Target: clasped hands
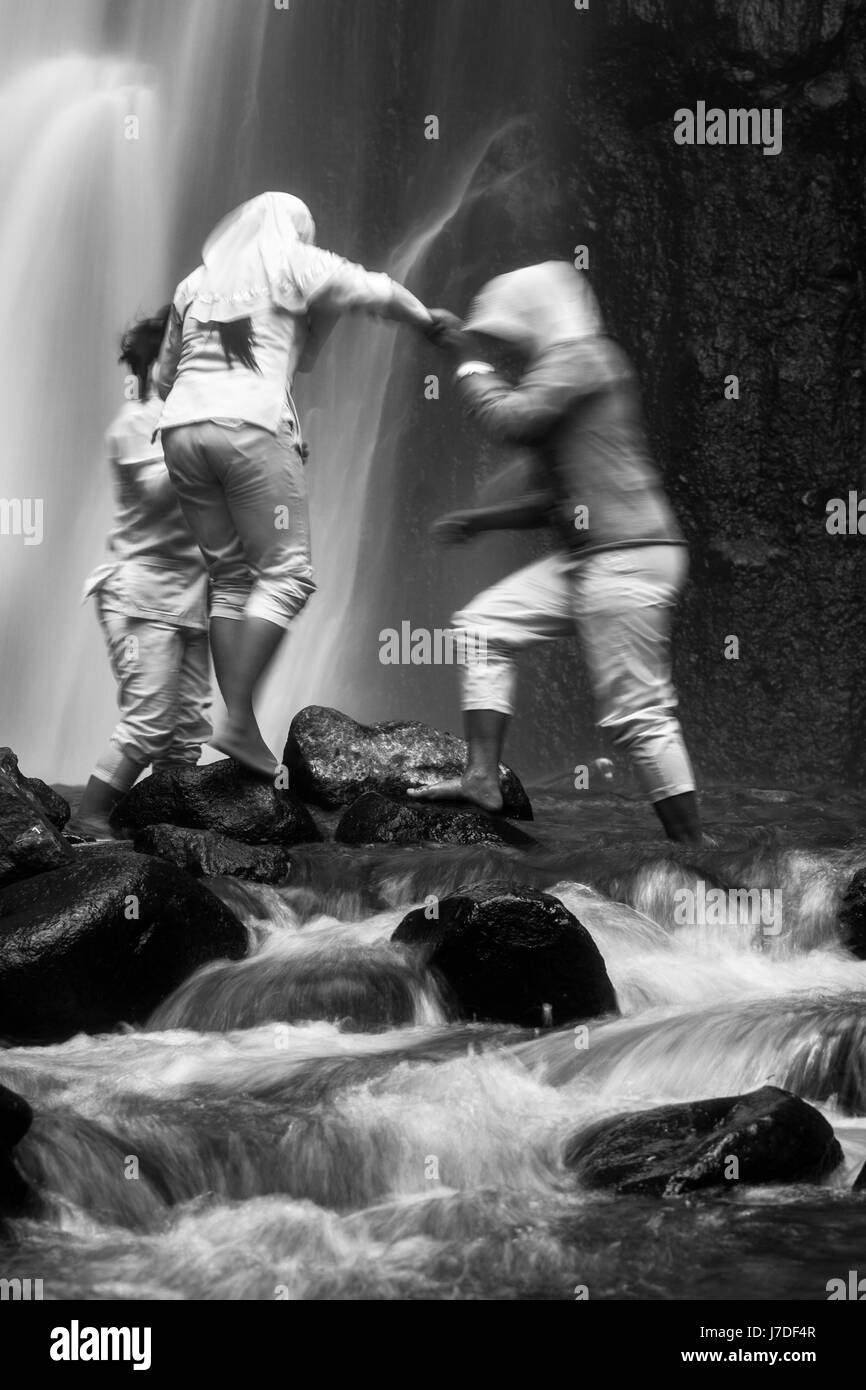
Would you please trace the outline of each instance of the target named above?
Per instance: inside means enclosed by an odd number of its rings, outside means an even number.
[[[424,329],[425,335],[434,345],[456,357],[464,357],[471,344],[460,318],[446,309],[434,309],[429,311],[432,323]]]

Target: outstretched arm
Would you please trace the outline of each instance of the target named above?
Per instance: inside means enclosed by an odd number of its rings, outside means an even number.
[[[459,543],[486,531],[536,529],[550,524],[554,503],[552,495],[547,492],[536,492],[491,506],[451,513],[438,519],[433,525],[431,532],[433,538],[443,543]]]
[[[383,274],[369,271],[330,253],[323,252],[321,257],[328,257],[327,276],[310,297],[309,304],[315,318],[323,315],[327,321],[335,319],[344,313],[360,310],[374,316],[408,324],[424,331],[429,330],[434,320],[424,305],[400,283]]]

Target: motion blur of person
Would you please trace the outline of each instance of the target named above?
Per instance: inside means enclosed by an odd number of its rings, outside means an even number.
[[[274,777],[277,762],[260,733],[253,698],[291,623],[314,592],[301,429],[292,396],[294,372],[309,369],[325,337],[341,314],[354,310],[429,330],[433,323],[427,309],[400,284],[315,246],[315,224],[307,206],[291,194],[268,192],[237,208],[218,225],[203,247],[203,264],[177,288],[158,368],[158,387],[167,402],[160,422],[168,468],[186,516],[205,557],[211,575],[210,638],[217,680],[226,706],[226,721],[212,739],[213,746],[260,775]]]
[[[153,442],[163,404],[151,387],[153,368],[170,313],[167,305],[158,315],[141,321],[123,336],[121,360],[137,378],[137,398],[126,402],[107,432],[106,446],[113,478],[115,502],[114,522],[108,541],[109,559],[86,580],[84,599],[94,595],[116,682],[121,718],[94,769],[70,829],[85,836],[110,837],[109,815],[148,765],[196,765],[210,733],[210,666],[207,636],[207,572],[198,546],[183,516],[167,472],[160,443]]]
[[[703,843],[694,776],[675,711],[669,648],[672,611],[687,577],[688,552],[648,449],[635,371],[625,353],[606,334],[599,307],[586,278],[567,263],[554,261],[521,269],[491,281],[477,297],[465,326],[443,311],[435,311],[433,336],[458,362],[456,374],[467,410],[489,436],[525,451],[524,458],[503,471],[494,504],[442,518],[433,531],[443,542],[463,541],[486,530],[551,525],[559,542],[556,552],[492,586],[452,619],[455,639],[466,655],[461,665],[468,758],[463,780],[413,790],[416,797],[467,800],[494,812],[502,809],[499,769],[506,730],[514,709],[517,655],[577,629],[589,669],[599,724],[631,758],[638,780],[670,839],[696,846]],[[485,358],[517,355],[519,378],[514,386]]]

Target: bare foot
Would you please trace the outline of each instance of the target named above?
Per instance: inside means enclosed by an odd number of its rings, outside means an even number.
[[[460,779],[455,779],[433,784],[428,787],[413,788],[408,790],[408,796],[415,799],[442,802],[466,802],[477,806],[490,813],[502,812],[504,801],[497,777],[490,778],[476,774],[467,773]]]
[[[236,729],[227,724],[224,728],[215,733],[210,742],[214,748],[225,754],[251,772],[273,781],[277,773],[277,762],[257,728]]]

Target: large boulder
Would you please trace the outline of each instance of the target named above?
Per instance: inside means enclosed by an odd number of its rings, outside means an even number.
[[[816,1109],[784,1090],[768,1086],[747,1095],[671,1105],[601,1121],[578,1133],[566,1146],[565,1162],[586,1186],[611,1188],[620,1193],[670,1196],[712,1186],[730,1186],[731,1182],[760,1183],[812,1182],[821,1180],[843,1161],[842,1151],[831,1126]]]
[[[249,845],[275,844],[289,846],[321,840],[321,835],[305,806],[288,791],[275,789],[270,783],[249,773],[232,760],[228,759],[203,767],[164,769],[139,782],[117,807],[112,823],[119,831],[133,835],[150,825],[170,824],[187,828],[212,831]]]
[[[342,815],[335,832],[336,841],[351,845],[384,844],[408,845],[423,842],[458,845],[490,844],[530,847],[537,842],[503,818],[489,815],[479,809],[447,806],[436,804],[395,799],[368,791]]]
[[[15,1164],[12,1149],[29,1130],[33,1117],[30,1105],[20,1096],[0,1083],[0,1217],[14,1217],[34,1213],[37,1204],[35,1194],[19,1172]]]
[[[248,845],[212,831],[199,831],[171,825],[152,825],[136,833],[134,844],[136,851],[165,859],[196,877],[233,877],[256,883],[282,883],[289,877],[291,860],[288,851],[277,845]]]
[[[331,811],[349,805],[370,790],[389,796],[404,796],[408,789],[435,781],[460,777],[465,767],[467,750],[464,740],[416,722],[392,722],[366,726],[333,709],[313,705],[301,711],[292,722],[283,758],[289,773],[291,790],[304,799]],[[517,776],[503,765],[500,770],[505,815],[518,819],[532,819],[532,806]]]
[[[514,1023],[524,1027],[562,1026],[572,1021],[617,1012],[615,994],[603,960],[589,933],[556,897],[528,888],[514,888],[499,883],[466,888],[432,906],[414,910],[400,923],[391,940],[421,949],[426,965],[444,979],[463,1017]]]
[[[55,868],[71,860],[72,853],[38,796],[19,771],[17,757],[10,748],[0,748],[0,886]]]
[[[109,1030],[122,1023],[138,1024],[198,967],[218,958],[240,959],[247,951],[247,933],[242,923],[209,890],[167,862],[118,849],[112,853],[79,853],[72,864],[0,890],[0,1037],[14,1042],[41,1043],[61,1041],[83,1031],[93,1033]]]

